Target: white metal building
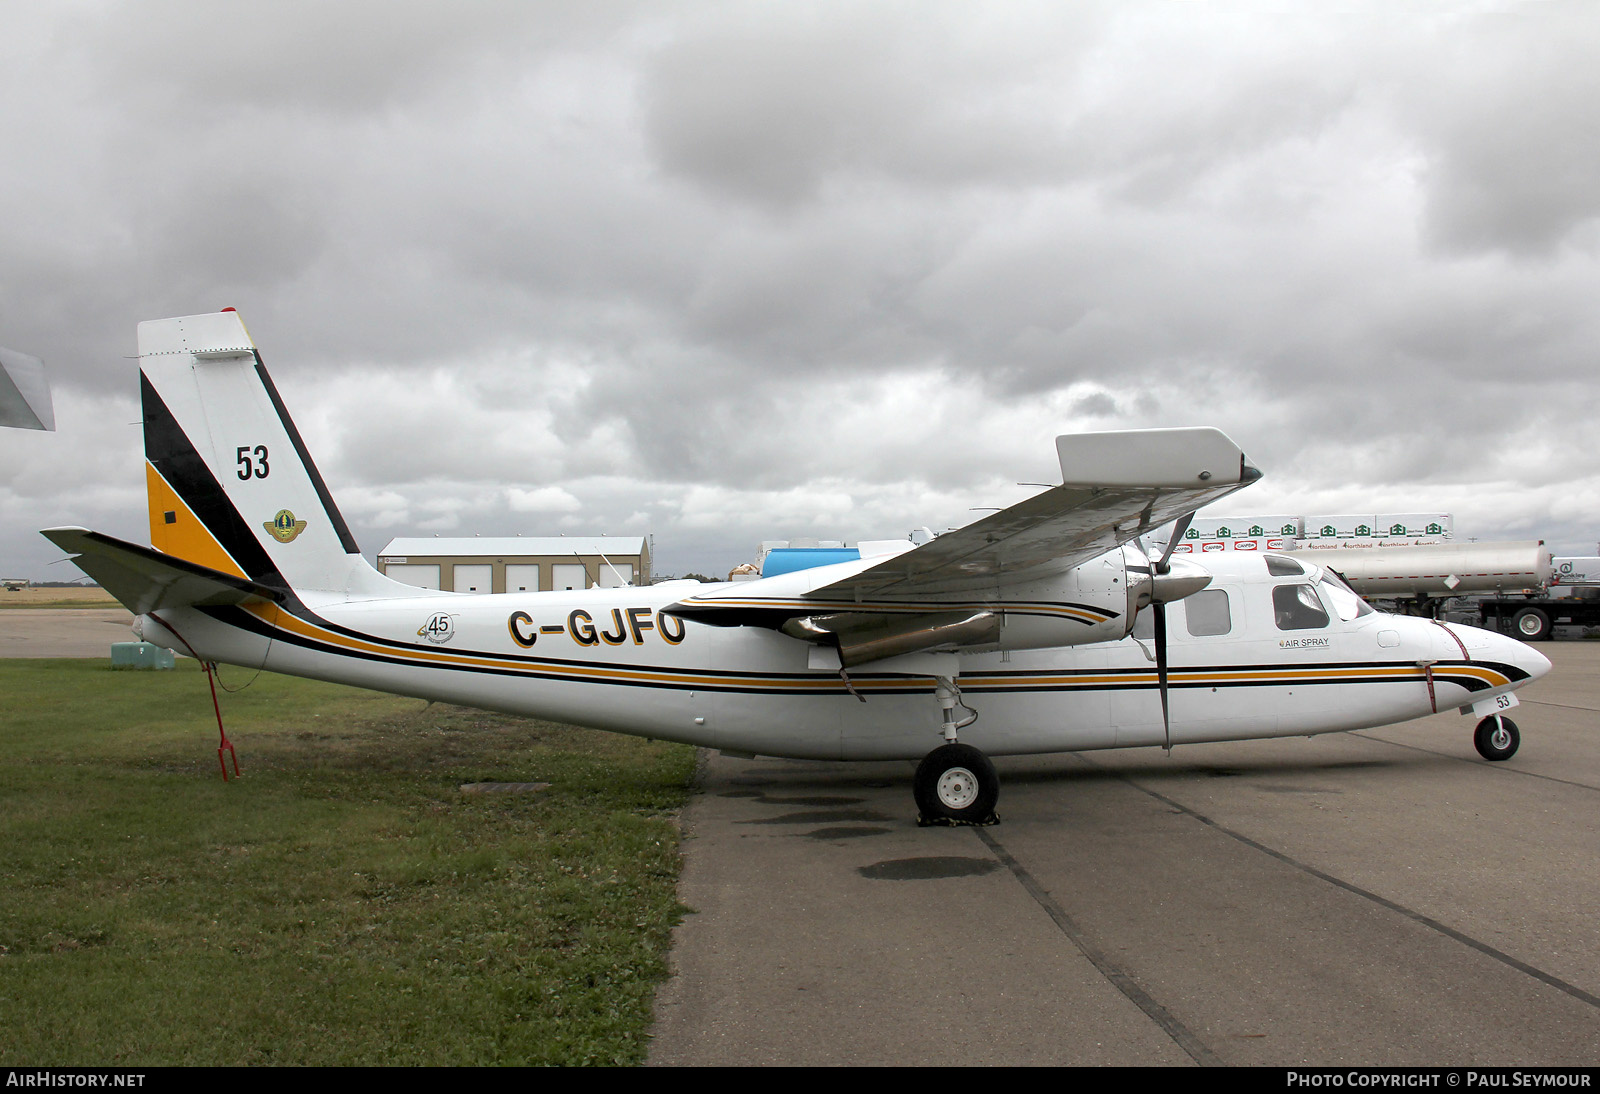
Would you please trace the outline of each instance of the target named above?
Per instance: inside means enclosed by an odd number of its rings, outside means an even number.
[[[649,584],[651,578],[648,540],[644,537],[516,537],[395,538],[381,550],[377,559],[378,569],[392,578],[424,588],[477,593],[557,590]]]

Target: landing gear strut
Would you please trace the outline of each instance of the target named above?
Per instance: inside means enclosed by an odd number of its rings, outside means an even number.
[[[998,776],[990,759],[975,747],[958,743],[957,732],[977,719],[976,712],[961,702],[960,691],[951,677],[938,677],[937,695],[943,716],[941,732],[947,743],[929,753],[919,764],[913,780],[913,795],[919,810],[918,826],[947,825],[991,825],[999,822],[994,810],[999,794]],[[957,705],[967,710],[968,716],[958,721],[954,715]]]
[[[1490,761],[1502,761],[1510,758],[1517,752],[1520,742],[1520,734],[1517,726],[1511,719],[1493,714],[1479,722],[1474,733],[1474,745],[1482,757]]]

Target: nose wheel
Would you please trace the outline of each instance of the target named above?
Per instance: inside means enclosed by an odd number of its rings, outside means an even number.
[[[1490,761],[1502,761],[1510,758],[1517,752],[1520,742],[1520,734],[1517,726],[1511,719],[1495,715],[1485,718],[1477,724],[1474,734],[1474,745],[1482,757]]]
[[[993,764],[985,754],[972,746],[952,742],[933,750],[920,763],[913,779],[913,794],[919,810],[918,826],[947,825],[968,825],[983,826],[999,823],[994,808],[998,800],[999,782]]]

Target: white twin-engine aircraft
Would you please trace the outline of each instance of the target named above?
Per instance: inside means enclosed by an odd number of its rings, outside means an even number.
[[[924,544],[752,581],[481,595],[422,590],[384,577],[364,560],[238,316],[233,311],[141,323],[138,334],[152,548],[74,527],[44,533],[133,612],[142,638],[203,659],[707,746],[738,754],[804,758],[920,760],[912,785],[923,823],[992,823],[999,787],[990,756],[1317,734],[1390,724],[1451,708],[1482,715],[1474,741],[1486,759],[1510,758],[1520,738],[1504,712],[1517,703],[1514,690],[1549,671],[1549,661],[1526,645],[1487,630],[1379,613],[1305,556],[1238,553],[1195,561],[1145,553],[1138,537],[1176,520],[1175,544],[1193,512],[1260,477],[1227,435],[1204,428],[1093,433],[1056,438],[1063,484]]]

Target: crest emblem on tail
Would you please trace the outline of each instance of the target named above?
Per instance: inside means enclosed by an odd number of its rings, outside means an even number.
[[[294,540],[307,526],[307,521],[296,519],[292,511],[285,509],[278,511],[272,521],[264,522],[263,526],[279,543],[288,543]]]

